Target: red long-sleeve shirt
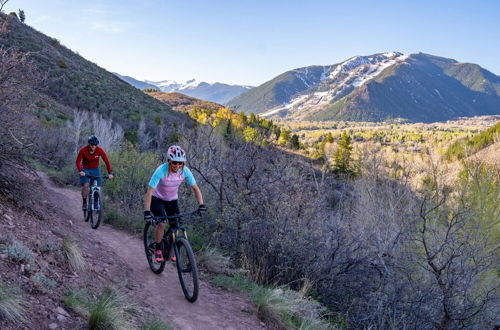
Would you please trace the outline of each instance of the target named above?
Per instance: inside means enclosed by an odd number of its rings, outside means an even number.
[[[106,165],[107,170],[108,174],[112,172],[112,168],[107,156],[104,150],[98,146],[96,148],[93,154],[90,153],[90,148],[87,144],[87,146],[82,147],[79,151],[76,161],[76,167],[80,173],[84,168],[89,169],[93,169],[99,167],[99,157],[102,157]]]

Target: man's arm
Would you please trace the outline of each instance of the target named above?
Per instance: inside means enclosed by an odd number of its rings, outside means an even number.
[[[101,147],[100,152],[100,154],[106,165],[106,167],[109,175],[110,174],[112,173],[112,168],[108,158],[104,150]]]
[[[82,161],[83,159],[83,149],[80,149],[75,163],[76,167],[80,173],[81,172],[83,171]]]

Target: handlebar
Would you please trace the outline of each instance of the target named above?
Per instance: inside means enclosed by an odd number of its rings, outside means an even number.
[[[201,216],[201,213],[197,210],[194,211],[185,213],[183,213],[170,216],[152,216],[153,221],[157,223],[163,223],[167,221],[169,219],[179,219],[184,217],[193,216]]]

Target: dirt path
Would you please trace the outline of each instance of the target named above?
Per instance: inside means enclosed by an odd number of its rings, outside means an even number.
[[[108,225],[102,225],[96,230],[91,229],[89,224],[83,221],[81,210],[81,197],[78,191],[56,187],[44,173],[39,173],[46,187],[57,195],[54,199],[62,210],[70,217],[75,229],[79,231],[82,236],[87,237],[91,240],[97,240],[114,251],[115,257],[123,259],[129,266],[129,285],[132,289],[132,295],[135,302],[148,306],[156,315],[164,317],[168,323],[173,323],[180,329],[266,329],[265,325],[253,314],[245,311],[256,309],[245,296],[213,287],[208,283],[200,280],[200,292],[198,300],[194,303],[190,303],[185,299],[180,286],[176,270],[174,264],[167,264],[165,270],[160,276],[151,272],[145,257],[142,241],[124,232],[116,230]]]

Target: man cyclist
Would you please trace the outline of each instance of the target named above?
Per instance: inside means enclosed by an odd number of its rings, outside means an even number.
[[[83,201],[82,206],[83,211],[87,210],[86,199],[89,193],[90,179],[86,175],[98,176],[98,186],[102,186],[102,180],[99,165],[99,157],[102,157],[106,165],[109,180],[113,178],[111,165],[105,152],[99,145],[99,140],[94,134],[88,138],[88,145],[81,148],[79,151],[76,161],[76,166],[80,176],[80,182],[82,186],[82,197]]]
[[[186,156],[184,149],[178,146],[174,145],[167,148],[167,162],[159,166],[151,177],[145,197],[144,216],[145,221],[151,220],[153,216],[171,216],[179,213],[178,198],[178,189],[184,178],[193,190],[196,199],[199,206],[198,211],[204,213],[207,209],[204,204],[201,192],[190,170],[185,166]],[[155,262],[164,262],[164,258],[162,253],[163,247],[161,246],[164,233],[164,223],[159,223],[155,230]]]

